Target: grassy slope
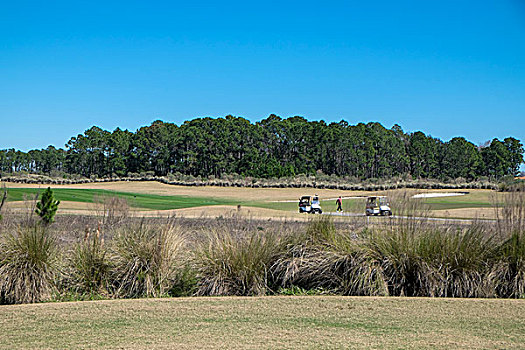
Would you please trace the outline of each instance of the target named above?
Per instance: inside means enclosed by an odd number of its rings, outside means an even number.
[[[521,348],[525,342],[525,300],[503,300],[406,298],[333,297],[223,297],[215,298],[144,299],[6,306],[0,306],[0,349],[25,348],[127,348],[132,349],[167,348],[198,349],[240,348],[246,349],[305,348],[355,348],[408,349],[437,348],[461,349],[476,348]]]
[[[182,196],[169,196],[112,191],[97,189],[67,189],[57,188],[52,190],[56,198],[62,201],[73,201],[78,202],[93,203],[97,197],[112,196],[118,196],[126,199],[131,206],[134,207],[158,210],[175,209],[186,208],[209,205],[232,204],[238,203],[231,200],[216,198],[209,198]],[[17,201],[24,200],[24,196],[33,195],[43,191],[35,188],[13,188],[8,190],[8,201]]]

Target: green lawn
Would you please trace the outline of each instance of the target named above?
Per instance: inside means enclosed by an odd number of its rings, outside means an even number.
[[[463,208],[490,208],[495,201],[501,201],[495,198],[499,195],[494,192],[488,191],[468,191],[469,193],[462,196],[440,197],[422,199],[423,203],[429,204],[430,209],[435,210],[443,210]],[[500,197],[505,194],[499,194]]]
[[[525,300],[484,299],[406,298],[398,297],[275,296],[271,297],[233,297],[120,300],[4,306],[0,306],[0,349],[232,349],[487,349],[522,349],[525,342]]]
[[[62,201],[70,201],[92,203],[96,201],[97,197],[102,198],[105,196],[117,196],[126,199],[131,207],[141,208],[156,210],[178,209],[211,205],[236,205],[238,201],[226,199],[208,198],[181,196],[169,196],[112,191],[97,189],[64,189],[58,188],[53,190],[55,197]],[[29,196],[42,192],[44,190],[32,188],[13,188],[8,190],[8,201],[20,201]]]

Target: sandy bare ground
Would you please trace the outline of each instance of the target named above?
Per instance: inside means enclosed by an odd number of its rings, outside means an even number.
[[[496,219],[496,212],[494,208],[456,208],[458,209],[438,210],[434,210],[430,211],[430,217],[455,218],[481,219]]]
[[[272,209],[244,206],[239,209],[237,206],[227,205],[213,205],[179,209],[163,210],[146,210],[130,208],[129,215],[137,217],[169,217],[206,218],[229,217],[238,216],[255,219],[271,219],[273,218],[295,220],[308,220],[309,215]],[[103,209],[102,205],[93,203],[62,201],[60,205],[59,215],[101,215]],[[6,203],[6,209],[15,212],[22,212],[31,211],[33,203],[29,201],[17,201]]]
[[[60,210],[78,210],[85,211],[98,210],[102,207],[100,204],[92,203],[81,202],[69,201],[62,201],[59,206]],[[29,208],[33,205],[34,201],[16,201],[14,202],[8,202],[5,204],[6,208],[16,210],[21,210]]]

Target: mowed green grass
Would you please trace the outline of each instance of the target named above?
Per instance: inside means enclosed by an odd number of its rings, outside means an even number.
[[[121,300],[5,306],[0,306],[0,349],[26,349],[31,348],[64,349],[94,348],[101,349],[357,349],[522,349],[525,342],[525,300],[491,299],[462,299],[381,297],[276,296],[272,297],[233,297]]]
[[[431,210],[443,210],[465,208],[490,208],[497,202],[501,202],[502,198],[505,194],[491,191],[475,191],[469,190],[468,193],[462,196],[440,197],[422,199],[422,202],[428,205]]]
[[[99,198],[116,196],[126,199],[129,205],[133,207],[157,210],[177,209],[211,205],[236,205],[238,201],[216,198],[208,198],[185,196],[169,196],[111,191],[99,189],[69,189],[55,188],[53,191],[55,197],[61,201],[69,201],[89,203],[94,203]],[[19,201],[39,193],[43,192],[43,189],[29,188],[13,188],[8,190],[8,201]]]

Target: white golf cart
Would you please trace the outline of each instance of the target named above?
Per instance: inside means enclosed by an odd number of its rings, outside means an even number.
[[[371,196],[367,198],[366,207],[366,215],[368,216],[372,215],[391,216],[392,214],[388,197],[384,196]]]
[[[322,213],[322,209],[320,203],[319,197],[316,195],[312,196],[302,196],[299,201],[299,213],[313,213],[313,214],[317,213],[321,214]]]

